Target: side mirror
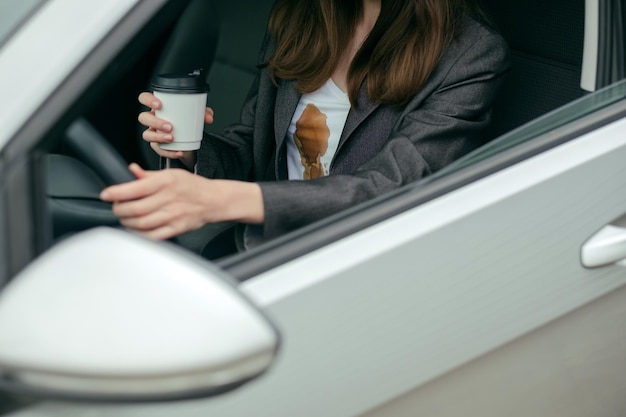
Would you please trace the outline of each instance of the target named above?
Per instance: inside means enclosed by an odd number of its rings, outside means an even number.
[[[0,292],[0,389],[23,394],[78,401],[162,401],[210,396],[228,391],[264,373],[274,360],[279,344],[279,334],[267,318],[246,299],[220,270],[203,260],[167,244],[154,242],[126,232],[109,228],[98,228],[76,235],[56,245],[26,268]]]

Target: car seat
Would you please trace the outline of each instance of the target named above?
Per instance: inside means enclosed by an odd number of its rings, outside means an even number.
[[[585,8],[585,0],[483,0],[483,5],[496,27],[508,43],[511,51],[511,69],[494,107],[494,119],[487,139],[496,137],[546,113],[582,96],[584,92],[580,86],[583,55]]]
[[[209,105],[215,109],[215,121],[212,126],[207,126],[207,130],[213,132],[221,132],[229,125],[239,121],[241,109],[250,87],[257,73],[258,53],[265,35],[268,19],[274,0],[232,0],[230,1],[215,1],[216,10],[219,17],[219,40],[214,61],[207,78],[211,86],[211,92],[208,99]]]

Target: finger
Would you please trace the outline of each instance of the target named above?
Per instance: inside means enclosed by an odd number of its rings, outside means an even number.
[[[157,110],[161,108],[161,103],[159,99],[151,93],[147,92],[144,92],[139,95],[138,100],[141,104],[154,110]]]
[[[157,117],[151,112],[141,112],[138,117],[138,121],[143,125],[149,128],[162,131],[162,132],[171,133],[172,129],[172,126],[170,122],[161,119]]]
[[[185,152],[181,151],[174,151],[166,150],[161,148],[158,143],[154,142],[150,144],[151,148],[160,156],[165,158],[174,159],[179,159],[183,158]]]
[[[154,129],[147,129],[142,133],[142,137],[146,142],[167,143],[171,143],[174,139],[172,134],[168,133],[164,133],[159,131],[155,131]]]
[[[162,187],[157,177],[153,178],[144,178],[122,184],[110,186],[106,188],[101,192],[100,197],[102,201],[111,202],[119,202],[135,200],[149,196],[158,191]]]
[[[195,230],[203,226],[201,223],[192,224],[183,219],[179,218],[177,219],[169,220],[160,225],[149,230],[141,230],[142,233],[151,238],[159,240],[165,240],[191,230]]]
[[[168,225],[163,226],[152,230],[146,231],[139,231],[140,234],[151,239],[156,240],[164,240],[169,239],[181,233],[176,233],[176,231],[172,226]]]
[[[142,168],[136,163],[131,163],[129,166],[129,170],[135,175],[137,179],[142,179],[147,177],[148,175],[148,171],[147,171]]]
[[[123,221],[134,221],[136,222],[160,210],[165,204],[162,197],[158,194],[137,200],[125,202],[113,203],[113,213]],[[145,225],[141,224],[134,227],[143,229],[147,228],[151,229],[159,225]]]
[[[212,108],[208,107],[207,107],[205,111],[205,123],[208,124],[212,124],[214,121],[214,112]]]
[[[174,233],[174,229],[171,225],[173,221],[171,218],[171,214],[164,210],[157,210],[141,216],[120,218],[120,223],[124,226],[128,228],[144,232],[148,232],[168,226],[172,229],[172,233]]]

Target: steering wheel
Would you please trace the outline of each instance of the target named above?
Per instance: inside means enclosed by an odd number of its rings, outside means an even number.
[[[117,151],[86,119],[80,118],[71,125],[66,132],[64,143],[77,155],[78,159],[82,161],[88,166],[108,185],[120,184],[137,179],[129,170],[126,162]]]
[[[132,181],[136,179],[127,167],[127,163],[113,146],[85,119],[78,119],[68,129],[64,138],[64,143],[75,154],[76,158],[63,155],[51,154],[47,155],[46,170],[48,208],[52,222],[53,236],[57,238],[98,226],[121,227],[119,220],[112,212],[110,203],[102,202],[99,197],[101,190],[107,186]],[[176,236],[167,240],[176,243],[180,243]]]
[[[126,162],[101,134],[84,119],[78,119],[66,132],[64,143],[77,157],[58,154],[46,154],[46,186],[47,208],[51,222],[54,239],[98,226],[120,227],[119,219],[112,213],[111,204],[100,201],[99,194],[105,186],[132,181],[136,178],[128,169]]]

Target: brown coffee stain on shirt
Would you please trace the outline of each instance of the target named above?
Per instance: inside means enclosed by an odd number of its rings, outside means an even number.
[[[304,110],[303,114],[296,123],[296,130],[294,136],[294,140],[301,157],[301,162],[304,168],[303,179],[307,180],[324,176],[324,169],[320,158],[325,155],[327,151],[330,132],[326,122],[327,116],[320,111],[314,104],[308,104]]]

